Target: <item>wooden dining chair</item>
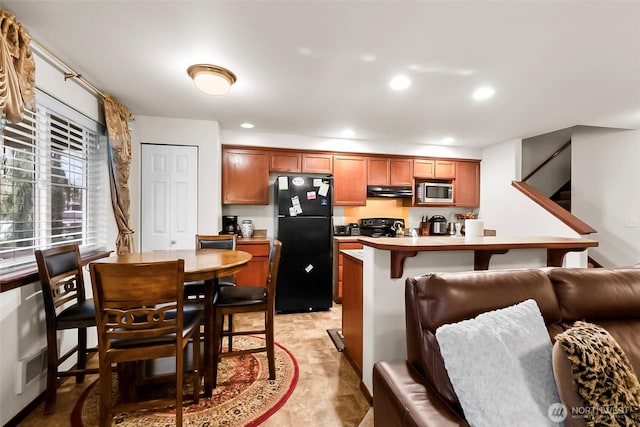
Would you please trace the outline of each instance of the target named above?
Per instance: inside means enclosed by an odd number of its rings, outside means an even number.
[[[97,348],[87,348],[87,328],[96,326],[94,304],[92,299],[87,299],[85,295],[83,272],[78,245],[66,245],[48,249],[35,251],[43,297],[46,323],[47,349],[47,382],[45,396],[45,413],[51,413],[55,406],[58,382],[61,377],[75,376],[77,384],[83,382],[85,374],[98,372],[97,368],[86,369],[87,357],[88,353],[97,351]],[[61,355],[58,346],[58,331],[77,328],[77,344]],[[75,367],[64,371],[59,371],[59,366],[74,354],[77,356]]]
[[[91,263],[90,269],[97,319],[100,375],[100,427],[110,426],[114,409],[125,411],[143,408],[169,406],[176,406],[176,425],[182,425],[184,352],[192,339],[192,373],[193,401],[198,403],[200,388],[200,327],[203,311],[194,305],[185,309],[183,285],[184,281],[184,261],[180,260],[145,263]],[[176,389],[174,399],[163,398],[141,401],[112,402],[112,365],[156,359],[174,356]],[[136,381],[130,378],[119,378],[119,381]]]
[[[198,234],[195,236],[196,250],[209,249],[221,249],[236,250],[237,242],[237,235],[233,234],[229,235],[202,235]],[[195,281],[193,282],[187,282],[184,284],[185,290],[185,298],[192,300],[201,300],[204,296],[204,287],[205,285],[203,281]],[[235,279],[233,276],[219,278],[219,286],[232,286],[236,284]]]
[[[236,250],[237,244],[237,234],[215,235],[204,235],[198,234],[195,236],[196,244],[196,250],[211,249],[221,249]],[[196,302],[201,302],[205,294],[205,285],[204,281],[195,281],[193,282],[185,282],[184,286],[185,292],[185,297],[189,303]],[[236,282],[234,276],[226,276],[218,279],[218,286],[235,286]],[[231,314],[227,318],[228,330],[233,330],[233,318]],[[228,346],[230,352],[232,349],[232,340],[230,338]]]
[[[225,287],[220,287],[214,299],[214,342],[216,346],[217,357],[214,357],[213,380],[214,388],[217,382],[217,369],[221,357],[228,357],[251,353],[266,351],[268,360],[269,372],[269,379],[275,380],[274,332],[275,299],[276,287],[282,243],[278,240],[274,240],[270,248],[269,261],[269,269],[265,285]],[[257,330],[235,330],[223,331],[224,316],[239,313],[248,313],[250,312],[264,312],[264,328]],[[225,352],[221,352],[221,338],[228,335],[230,341],[238,335],[265,335],[265,346],[242,350],[237,350]]]

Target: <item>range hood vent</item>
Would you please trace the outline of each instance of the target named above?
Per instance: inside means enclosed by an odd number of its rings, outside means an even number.
[[[412,198],[412,188],[409,186],[367,186],[367,197],[374,197],[397,198]]]

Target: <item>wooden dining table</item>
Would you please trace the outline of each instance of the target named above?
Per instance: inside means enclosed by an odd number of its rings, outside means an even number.
[[[218,249],[180,249],[176,250],[158,250],[113,256],[95,261],[102,263],[142,263],[180,259],[184,259],[184,278],[185,282],[196,281],[205,281],[204,315],[205,319],[204,326],[204,392],[205,396],[211,396],[214,385],[212,381],[213,377],[213,364],[216,353],[215,344],[213,339],[214,333],[213,301],[219,278],[237,273],[244,268],[253,256],[245,251]]]

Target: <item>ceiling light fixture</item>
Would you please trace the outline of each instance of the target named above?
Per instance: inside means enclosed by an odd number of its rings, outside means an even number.
[[[188,75],[193,79],[197,88],[203,92],[210,95],[222,95],[228,92],[231,86],[236,82],[236,78],[235,74],[228,70],[218,66],[206,64],[196,64],[188,67],[187,71]]]
[[[493,88],[489,87],[479,87],[473,94],[473,98],[477,100],[482,100],[490,98],[495,94],[495,90]]]
[[[246,129],[250,129],[254,128],[254,125],[252,123],[246,122],[240,125],[241,127]]]
[[[342,136],[346,138],[352,138],[355,136],[355,132],[351,129],[346,129],[342,131]]]
[[[395,90],[404,90],[408,88],[411,84],[411,80],[407,77],[403,75],[397,75],[392,79],[390,83],[390,87]]]

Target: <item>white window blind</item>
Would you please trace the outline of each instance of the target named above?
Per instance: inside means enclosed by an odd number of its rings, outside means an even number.
[[[0,271],[35,262],[33,250],[77,242],[83,250],[105,247],[105,213],[106,165],[106,138],[104,129],[101,125],[38,90],[36,97],[36,113],[26,112],[21,123],[7,123],[2,119],[0,166]]]

